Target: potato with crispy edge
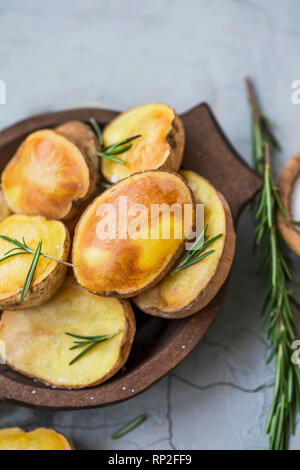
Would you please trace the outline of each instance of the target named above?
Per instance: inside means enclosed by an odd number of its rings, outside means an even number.
[[[114,183],[132,174],[143,170],[162,169],[176,171],[180,168],[183,155],[185,140],[185,134],[183,125],[181,120],[173,108],[165,104],[159,103],[152,103],[139,106],[122,113],[109,124],[105,128],[103,134],[104,145],[109,146],[123,139],[137,135],[141,135],[141,137],[134,141],[131,149],[119,156],[126,161],[126,165],[124,165],[104,159],[101,160],[101,168],[103,176],[109,181]]]
[[[80,219],[75,231],[73,246],[73,254],[74,272],[78,282],[89,291],[99,295],[125,298],[134,296],[159,282],[171,268],[184,249],[184,243],[193,228],[195,219],[195,206],[193,194],[183,179],[173,172],[160,170],[151,170],[132,175],[103,192],[87,209]],[[184,206],[191,210],[185,215]],[[166,210],[159,213],[160,207]],[[141,206],[145,211],[139,212]],[[130,229],[137,227],[136,232]],[[178,213],[172,208],[179,209]]]
[[[54,260],[40,256],[34,275],[33,281],[25,299],[21,304],[20,300],[20,296],[34,255],[26,254],[12,257],[0,263],[0,309],[11,309],[26,308],[44,303],[53,295],[61,284],[66,274],[67,266]],[[67,229],[63,223],[59,221],[49,221],[44,218],[39,216],[12,215],[0,222],[0,234],[22,242],[23,237],[29,248],[36,250],[39,241],[42,240],[42,251],[43,253],[64,261],[67,260],[70,247],[70,237]],[[4,257],[6,252],[17,247],[6,240],[0,239],[0,258]]]
[[[235,234],[230,209],[223,196],[215,190],[213,186],[205,179],[192,171],[181,171],[180,173],[191,188],[195,196],[197,204],[204,204],[204,223],[208,225],[207,234],[212,238],[220,233],[224,234],[203,252],[215,249],[215,252],[199,262],[176,273],[169,275],[153,288],[141,294],[133,299],[135,304],[143,311],[152,315],[172,319],[187,317],[197,312],[206,306],[215,296],[228,276],[233,261],[235,246]]]
[[[279,195],[283,206],[286,212],[286,217],[284,217],[280,210],[278,213],[278,218],[279,228],[284,239],[291,249],[300,257],[300,235],[299,231],[292,221],[293,217],[291,211],[291,201],[295,184],[300,176],[300,152],[289,160],[283,169],[279,177],[278,183]]]
[[[10,215],[11,213],[11,212],[7,204],[3,195],[3,191],[1,189],[0,192],[0,222]]]
[[[101,297],[89,293],[78,285],[72,277],[67,277],[63,284],[54,297],[47,303],[42,306],[25,310],[11,311],[4,311],[1,318],[0,327],[0,339],[5,344],[6,360],[7,365],[25,375],[35,378],[40,381],[61,388],[82,388],[95,386],[107,380],[120,370],[127,360],[133,342],[135,331],[135,319],[133,311],[128,301]],[[76,340],[64,333],[69,333],[82,336],[115,335],[111,338],[99,344],[73,364],[68,365],[84,348],[70,350]]]
[[[97,141],[90,127],[80,122],[74,121],[63,124],[54,130],[47,129],[39,130],[30,134],[21,145],[13,157],[6,166],[2,174],[2,187],[7,204],[14,213],[30,215],[41,215],[50,219],[63,220],[74,217],[76,213],[83,210],[95,192],[98,172],[98,157],[95,153],[98,149]]]
[[[73,450],[73,447],[69,440],[62,434],[52,429],[46,428],[38,428],[32,431],[27,432],[19,428],[5,428],[0,430],[0,450],[23,450],[21,451],[30,450]]]

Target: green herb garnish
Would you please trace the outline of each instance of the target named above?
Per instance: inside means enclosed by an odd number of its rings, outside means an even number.
[[[93,349],[99,344],[112,338],[121,332],[123,330],[120,330],[110,335],[90,336],[83,336],[70,333],[66,332],[65,334],[73,338],[75,338],[73,346],[68,349],[73,350],[87,346],[83,351],[82,351],[70,361],[69,366],[76,362],[86,354]]]
[[[100,151],[97,152],[97,155],[105,159],[119,163],[126,166],[126,161],[114,156],[120,154],[124,153],[129,150],[133,146],[130,142],[142,136],[141,135],[137,135],[127,138],[123,139],[117,143],[104,147],[103,146],[103,138],[100,126],[94,118],[91,118],[89,121],[96,135],[97,135],[100,147]]]
[[[215,241],[220,238],[224,234],[219,234],[213,238],[209,239],[209,237],[206,233],[208,226],[206,223],[205,228],[189,250],[185,254],[180,262],[177,266],[171,273],[172,275],[200,261],[215,252],[215,250],[211,250],[207,252],[203,253],[203,251]]]
[[[99,186],[101,186],[106,189],[112,186],[112,183],[109,183],[104,181],[100,181],[96,184]]]
[[[300,227],[300,221],[298,221],[292,220],[291,222],[298,227]]]
[[[24,284],[20,299],[21,303],[25,299],[32,282],[34,275],[40,256],[42,256],[72,267],[74,267],[74,265],[41,252],[42,240],[39,241],[36,250],[31,249],[27,244],[23,236],[22,242],[12,238],[4,235],[0,235],[0,238],[16,246],[9,250],[8,250],[0,260],[0,263],[5,261],[16,256],[22,255],[26,255],[30,254],[34,256]]]
[[[117,439],[130,432],[140,425],[141,424],[147,419],[147,416],[148,415],[144,414],[132,420],[117,431],[110,437],[113,439]]]
[[[38,243],[37,249],[36,250],[29,270],[23,287],[20,299],[21,302],[23,302],[26,296],[31,285],[36,268],[40,257],[42,244],[42,243],[41,239]]]
[[[274,181],[271,169],[270,152],[280,148],[270,129],[270,123],[260,111],[252,84],[248,78],[246,81],[252,113],[253,147],[254,165],[259,175],[263,177],[263,189],[258,198],[258,208],[256,214],[257,225],[255,233],[255,246],[262,245],[264,252],[262,269],[268,273],[269,282],[262,310],[263,320],[263,325],[269,344],[270,351],[268,362],[275,358],[276,370],[273,400],[269,414],[267,425],[267,432],[269,436],[269,447],[273,450],[282,450],[288,448],[289,434],[294,432],[295,412],[300,410],[300,368],[291,362],[292,344],[296,337],[296,327],[292,307],[292,303],[296,304],[288,284],[292,277],[290,264],[278,226],[276,216],[278,209],[286,217],[286,213],[279,198],[277,188]]]

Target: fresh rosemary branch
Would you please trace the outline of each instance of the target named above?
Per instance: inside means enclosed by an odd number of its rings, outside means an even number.
[[[70,361],[69,365],[73,364],[93,349],[99,344],[112,338],[121,332],[123,330],[120,330],[110,335],[90,336],[83,336],[70,333],[66,332],[65,334],[73,338],[75,338],[73,346],[68,349],[73,350],[87,346],[83,351],[82,351]]]
[[[270,352],[268,362],[275,358],[276,370],[273,400],[269,414],[267,425],[267,433],[269,437],[269,447],[273,450],[282,450],[287,448],[290,434],[294,429],[295,412],[300,410],[300,368],[291,362],[292,344],[296,337],[296,327],[291,303],[296,303],[289,288],[288,283],[292,277],[290,264],[277,223],[276,213],[279,209],[285,217],[286,215],[278,196],[271,169],[270,152],[280,148],[270,129],[269,121],[260,111],[251,81],[247,78],[246,82],[252,113],[253,145],[254,164],[257,171],[263,178],[263,189],[259,197],[256,215],[257,226],[255,232],[255,244],[263,247],[264,253],[262,269],[269,274],[269,282],[262,310],[263,320],[263,326],[269,342]]]
[[[96,154],[105,159],[110,160],[123,165],[126,165],[126,161],[122,159],[114,156],[116,155],[124,153],[130,149],[133,145],[131,142],[142,136],[140,135],[136,135],[122,140],[114,144],[104,147],[103,146],[103,138],[100,126],[94,118],[91,118],[89,121],[98,139],[100,147],[100,151]]]
[[[200,261],[215,252],[215,250],[211,250],[207,252],[203,253],[203,251],[215,241],[220,238],[223,234],[219,234],[214,237],[210,239],[206,233],[208,226],[206,223],[205,228],[189,250],[185,254],[180,262],[176,267],[171,273],[172,275]]]
[[[125,425],[117,431],[110,437],[113,439],[117,439],[132,431],[133,430],[141,424],[148,418],[146,414],[143,414],[132,420]]]
[[[3,258],[0,259],[0,263],[10,258],[18,255],[29,254],[35,254],[35,251],[29,247],[25,241],[24,236],[22,239],[23,243],[17,240],[10,237],[4,235],[0,235],[0,238],[12,244],[16,245],[16,248],[14,248],[5,253]],[[50,259],[63,264],[70,267],[74,267],[74,265],[58,258],[51,256],[41,252],[40,256]]]
[[[33,259],[24,284],[21,295],[20,300],[20,302],[23,302],[26,296],[31,285],[36,268],[40,257],[42,244],[42,241],[39,241],[36,251],[35,251]]]
[[[30,288],[38,262],[41,256],[51,259],[64,264],[68,266],[75,266],[71,264],[41,252],[42,243],[41,239],[38,243],[36,250],[31,249],[27,244],[23,236],[22,242],[12,238],[4,235],[0,235],[0,238],[16,246],[9,250],[8,250],[0,260],[0,263],[9,259],[16,256],[29,254],[34,255],[32,261],[31,265],[27,274],[20,298],[20,302],[23,302]]]

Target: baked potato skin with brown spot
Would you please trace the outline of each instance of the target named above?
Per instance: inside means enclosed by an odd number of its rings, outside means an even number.
[[[74,217],[79,212],[83,210],[95,192],[98,175],[98,158],[96,154],[98,147],[97,141],[89,126],[76,121],[63,124],[54,130],[45,129],[34,132],[28,136],[20,146],[15,154],[6,166],[2,174],[2,187],[7,204],[14,213],[30,215],[41,215],[50,219],[63,220]]]
[[[19,428],[5,428],[0,430],[0,450],[69,450],[73,450],[74,448],[69,440],[62,434],[52,429],[46,428],[38,428],[32,431],[27,432]]]
[[[134,313],[128,301],[96,296],[89,293],[78,285],[72,275],[68,276],[54,297],[48,302],[42,306],[24,310],[4,311],[0,323],[0,340],[4,342],[6,349],[6,364],[12,369],[48,385],[53,385],[57,388],[78,389],[96,386],[106,381],[118,372],[125,364],[130,353],[135,334],[136,325]],[[68,364],[81,350],[70,351],[69,348],[74,345],[73,339],[64,333],[68,332],[86,336],[118,333],[116,336],[100,344],[72,365]]]
[[[137,135],[142,136],[133,142],[132,148],[120,156],[127,164],[123,165],[103,159],[101,161],[101,170],[104,177],[110,182],[115,183],[134,173],[141,171],[155,169],[163,169],[177,172],[181,165],[185,142],[185,134],[182,121],[173,108],[165,104],[159,103],[153,103],[142,105],[128,110],[118,116],[109,124],[105,128],[103,133],[104,145],[107,146],[123,139]]]
[[[151,238],[134,240],[131,238],[121,239],[117,224],[116,238],[112,240],[100,240],[97,234],[97,226],[102,220],[98,213],[102,205],[110,204],[116,208],[118,221],[119,220],[118,205],[121,197],[126,195],[129,207],[131,203],[143,204],[148,210],[148,227],[151,227],[151,212],[150,208],[152,204],[165,204],[169,207],[176,203],[183,210],[185,204],[191,206],[191,218],[188,232],[192,231],[195,220],[195,202],[193,194],[182,178],[173,172],[160,170],[151,170],[134,174],[114,185],[99,196],[87,209],[80,219],[75,231],[73,246],[73,260],[75,277],[82,286],[91,292],[99,295],[126,298],[134,296],[159,282],[166,274],[174,264],[183,251],[186,235],[182,228],[182,238],[175,239],[171,232],[171,239],[163,239],[160,232],[158,239]],[[174,217],[173,221],[174,227],[178,227],[185,222],[183,216],[181,223]],[[135,219],[128,216],[128,226]]]
[[[64,279],[67,271],[67,266],[61,263],[47,259],[41,256],[36,269],[32,284],[23,302],[20,302],[20,297],[25,280],[32,261],[33,255],[16,256],[0,263],[0,309],[23,309],[43,304],[49,300],[60,286]],[[69,234],[67,229],[63,223],[58,221],[48,221],[42,217],[34,217],[19,215],[11,215],[0,223],[0,234],[22,241],[23,235],[27,244],[35,250],[40,238],[42,241],[42,252],[62,260],[67,261],[71,243]],[[0,242],[0,257],[4,257],[4,253],[15,246],[1,239]]]
[[[152,315],[170,319],[184,318],[198,312],[208,304],[215,296],[225,281],[230,271],[235,251],[235,233],[230,209],[224,197],[214,189],[209,182],[194,172],[182,170],[180,173],[193,190],[197,204],[204,204],[204,224],[208,223],[208,234],[212,237],[222,233],[222,237],[206,250],[214,249],[217,251],[198,263],[171,276],[169,275],[158,284],[151,289],[146,291],[133,299],[134,303],[143,311]]]

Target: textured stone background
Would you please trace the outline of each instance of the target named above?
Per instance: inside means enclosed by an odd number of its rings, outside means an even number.
[[[300,107],[291,103],[291,81],[300,78],[299,53],[300,39],[300,2],[292,0],[180,0],[135,0],[85,1],[59,0],[44,3],[37,0],[2,0],[0,4],[0,78],[7,83],[7,104],[0,107],[0,128],[30,115],[48,110],[61,109],[91,100],[99,100],[110,107],[121,110],[144,102],[166,101],[181,112],[204,100],[209,103],[231,141],[246,160],[251,161],[251,148],[249,128],[249,114],[242,77],[248,74],[254,79],[259,91],[263,107],[278,125],[277,134],[284,148],[274,161],[276,173],[300,147],[299,119]],[[265,365],[266,345],[259,329],[259,312],[265,286],[256,274],[259,258],[251,255],[253,224],[251,214],[246,211],[241,218],[238,234],[237,251],[228,298],[216,321],[201,344],[173,373],[143,394],[125,403],[99,410],[70,412],[42,412],[5,405],[0,405],[0,426],[52,426],[68,435],[79,449],[262,449],[268,447],[264,430],[268,409],[272,396],[273,367]],[[116,442],[109,439],[113,430],[144,411],[150,418],[138,429]],[[292,448],[300,448],[300,430],[292,442]],[[298,285],[300,278],[300,262],[295,259]]]

